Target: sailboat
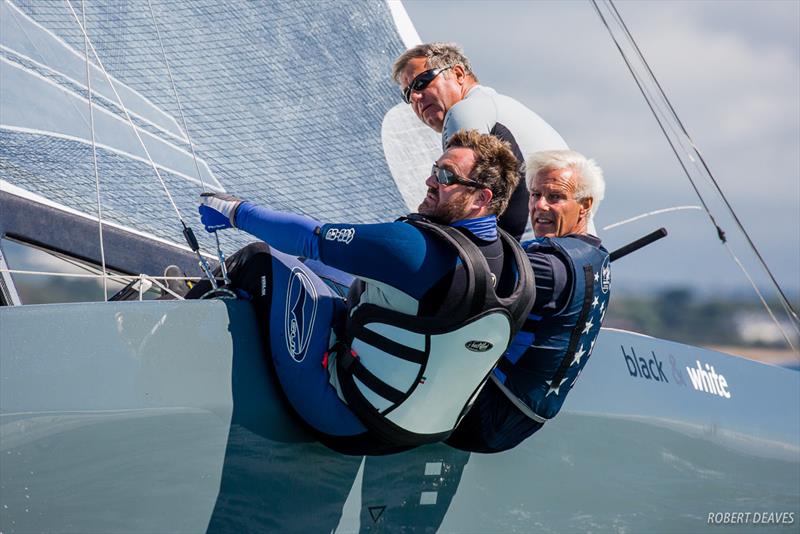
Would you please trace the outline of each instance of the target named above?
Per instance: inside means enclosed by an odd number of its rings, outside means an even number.
[[[438,531],[446,532],[710,530],[730,512],[748,512],[763,525],[796,523],[800,514],[800,373],[631,332],[604,329],[581,378],[558,417],[514,450],[492,455],[472,454],[436,444],[385,457],[344,456],[324,447],[293,415],[258,344],[258,327],[246,302],[223,299],[150,301],[168,264],[198,278],[219,259],[216,241],[198,232],[199,251],[184,243],[200,190],[229,191],[262,204],[327,219],[371,222],[410,211],[422,195],[419,179],[436,156],[438,141],[398,100],[387,73],[393,58],[414,42],[399,3],[337,1],[278,4],[193,2],[93,5],[2,0],[0,10],[0,297],[0,532],[51,532]],[[250,238],[235,232],[220,237],[219,250],[234,251]],[[64,295],[60,288],[70,285],[93,295]],[[113,300],[123,288],[135,300]]]

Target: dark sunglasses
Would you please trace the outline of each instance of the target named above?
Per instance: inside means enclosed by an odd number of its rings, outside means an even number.
[[[444,185],[458,184],[470,187],[485,188],[485,186],[473,180],[461,177],[446,169],[440,167],[434,162],[431,172],[431,175],[435,176],[438,183]]]
[[[447,67],[430,69],[423,72],[416,76],[406,88],[402,90],[402,95],[403,101],[407,104],[411,104],[411,95],[412,91],[421,91],[428,87],[433,80],[441,73],[453,67],[448,65]]]

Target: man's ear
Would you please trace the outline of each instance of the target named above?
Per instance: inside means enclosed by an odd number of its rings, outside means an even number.
[[[482,188],[477,191],[474,202],[475,207],[479,208],[484,208],[489,209],[491,202],[493,198],[493,194],[491,190],[487,188]]]
[[[466,78],[466,73],[462,65],[454,65],[451,70],[454,74],[456,79],[459,83],[463,83]]]
[[[593,198],[587,197],[578,201],[581,207],[580,216],[586,219],[588,219],[589,214],[591,210],[593,203]]]

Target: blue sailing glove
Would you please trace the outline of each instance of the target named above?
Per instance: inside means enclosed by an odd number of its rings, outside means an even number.
[[[200,205],[198,209],[200,215],[201,221],[207,232],[212,233],[219,230],[235,227],[235,216],[237,208],[241,205],[243,201],[228,194],[204,192],[200,197]]]

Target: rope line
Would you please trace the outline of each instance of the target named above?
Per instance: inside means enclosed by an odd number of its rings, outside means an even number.
[[[143,295],[149,288],[144,288],[145,281],[180,300],[184,300],[183,296],[170,289],[166,283],[161,283],[172,280],[183,281],[183,282],[204,280],[207,278],[183,276],[182,277],[168,276],[152,276],[144,274],[136,275],[124,275],[109,273],[100,274],[80,273],[69,273],[25,270],[0,268],[0,273],[69,278],[108,279],[120,283],[128,283],[139,280],[140,282],[138,289],[139,295],[139,301],[143,300]]]
[[[713,216],[699,189],[684,163],[673,141],[670,137],[643,84],[632,65],[599,7],[596,0],[591,1],[624,61],[627,67],[658,124],[684,173],[687,177],[699,200],[704,210],[717,230],[719,238],[724,242],[724,233],[720,228]]]
[[[683,210],[702,210],[701,206],[690,205],[685,206],[675,206],[673,207],[660,209],[644,213],[609,225],[602,228],[604,231],[615,228],[646,217],[669,212]]]
[[[730,246],[726,243],[725,246],[734,261],[738,264],[753,288],[769,315],[780,331],[784,339],[795,354],[800,354],[800,351],[795,347],[783,326],[774,314],[756,284],[733,251]]]
[[[163,284],[157,280],[159,278],[148,278],[147,275],[140,275],[141,281],[144,282],[145,280],[149,281],[157,286],[162,290],[168,293],[173,296],[179,300],[185,300],[184,297],[175,292],[169,288],[167,284]],[[139,288],[139,300],[141,301],[144,290],[143,289],[143,285],[144,284],[140,283]]]
[[[192,249],[197,255],[201,268],[212,285],[216,287],[216,281],[212,273],[210,266],[200,252],[199,244],[191,228],[187,225],[180,212],[168,188],[148,150],[140,134],[120,96],[109,74],[105,68],[85,29],[74,10],[69,0],[65,1],[90,47],[97,62],[112,90],[129,123],[157,177],[183,228],[183,235]]]

